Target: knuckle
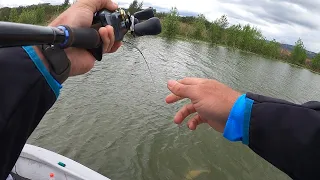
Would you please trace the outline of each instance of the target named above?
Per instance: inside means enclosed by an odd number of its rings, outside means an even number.
[[[104,45],[105,49],[108,49],[110,42],[111,41],[107,38],[105,38],[104,41]]]
[[[187,105],[186,104],[186,109],[189,114],[193,113],[193,105],[191,104]]]
[[[190,114],[188,109],[188,105],[186,105],[181,109],[181,113],[183,117],[186,117]]]
[[[113,32],[114,30],[113,26],[109,25],[108,24],[107,29]]]
[[[181,93],[182,91],[182,87],[178,84],[177,83],[174,87],[174,88],[177,93]]]
[[[201,120],[199,115],[196,116],[196,121],[199,122],[201,121],[199,120]]]
[[[182,109],[180,112],[180,116],[184,118],[187,116],[186,111]]]
[[[187,81],[191,78],[188,77],[186,77],[181,80],[183,81]]]
[[[186,116],[187,118],[186,112],[183,108],[179,111],[179,113],[180,117],[184,119]]]
[[[187,83],[192,81],[193,79],[190,77],[186,77],[182,79],[182,83],[183,82]]]

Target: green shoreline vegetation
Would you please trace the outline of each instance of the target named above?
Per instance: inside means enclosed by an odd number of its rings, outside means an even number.
[[[0,21],[5,21],[30,24],[42,25],[46,25],[70,6],[69,4],[69,0],[65,0],[65,2],[61,5],[50,5],[49,3],[45,3],[36,5],[25,6],[21,6],[13,8],[7,7],[0,8]]]
[[[280,44],[274,39],[270,42],[262,35],[261,31],[249,24],[245,25],[238,24],[236,25],[230,25],[226,15],[224,15],[212,22],[209,22],[201,13],[196,17],[185,17],[179,16],[177,8],[172,8],[169,13],[156,13],[162,19],[163,29],[162,36],[172,39],[174,38],[191,39],[198,40],[207,42],[213,45],[218,45],[232,48],[236,48],[245,51],[264,56],[269,58],[276,59],[305,68],[309,69],[314,72],[320,73],[320,54],[318,54],[312,59],[308,59],[305,47],[301,39],[299,38],[296,43],[292,52],[282,49]]]
[[[199,14],[197,17],[191,16],[180,16],[177,8],[172,8],[169,13],[157,12],[155,11],[155,16],[160,18],[163,28],[161,36],[171,39],[196,40],[206,42],[212,45],[216,45],[239,49],[245,51],[250,52],[270,58],[280,60],[306,68],[319,73],[320,71],[320,54],[318,54],[312,59],[307,59],[307,55],[306,50],[302,41],[299,37],[292,52],[282,49],[280,44],[276,40],[268,41],[262,34],[260,30],[250,25],[251,24],[243,25],[239,24],[235,25],[230,25],[226,15],[224,15],[212,22],[208,21],[203,14]],[[69,0],[67,0],[61,5],[42,4],[27,6],[22,6],[14,8],[5,7],[0,9],[0,21],[6,21],[31,24],[47,25],[55,17],[69,7]],[[131,14],[142,9],[143,3],[135,0],[129,6],[128,10]]]

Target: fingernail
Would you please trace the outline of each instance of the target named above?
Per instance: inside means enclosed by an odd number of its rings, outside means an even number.
[[[116,6],[117,6],[119,5],[115,2],[112,3]]]
[[[168,87],[173,88],[171,87],[175,87],[173,86],[178,82],[174,80],[169,80],[168,83]]]

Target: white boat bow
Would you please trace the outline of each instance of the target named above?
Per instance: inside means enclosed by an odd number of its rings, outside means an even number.
[[[21,154],[14,167],[11,172],[22,177],[33,180],[50,180],[50,173],[54,173],[55,180],[109,180],[108,178],[84,166],[77,162],[73,161],[73,160],[53,152],[33,145],[26,144],[23,149]]]

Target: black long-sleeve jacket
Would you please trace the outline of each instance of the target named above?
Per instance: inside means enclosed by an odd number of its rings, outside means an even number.
[[[278,168],[290,176],[291,178],[301,180],[320,180],[320,102],[310,102],[300,105],[294,104],[286,101],[248,93],[247,96],[254,101],[251,114],[251,118],[249,132],[249,146],[252,150]]]
[[[320,167],[320,102],[311,102],[301,105],[294,104],[289,102],[250,93],[247,93],[247,98],[253,99],[253,104],[250,115],[249,134],[249,140],[248,144],[251,149],[294,179],[320,179],[320,173],[317,172]],[[0,93],[0,179],[5,179],[12,169],[22,150],[27,140],[45,114],[52,106],[56,100],[56,94],[44,76],[39,69],[31,59],[29,54],[22,47],[0,49],[0,80],[1,84]]]
[[[20,47],[16,48],[0,48],[0,80],[1,84],[0,91],[0,169],[0,180],[6,179],[12,169],[22,150],[27,140],[45,114],[52,106],[56,100],[56,96],[44,77],[40,72],[24,49]]]

